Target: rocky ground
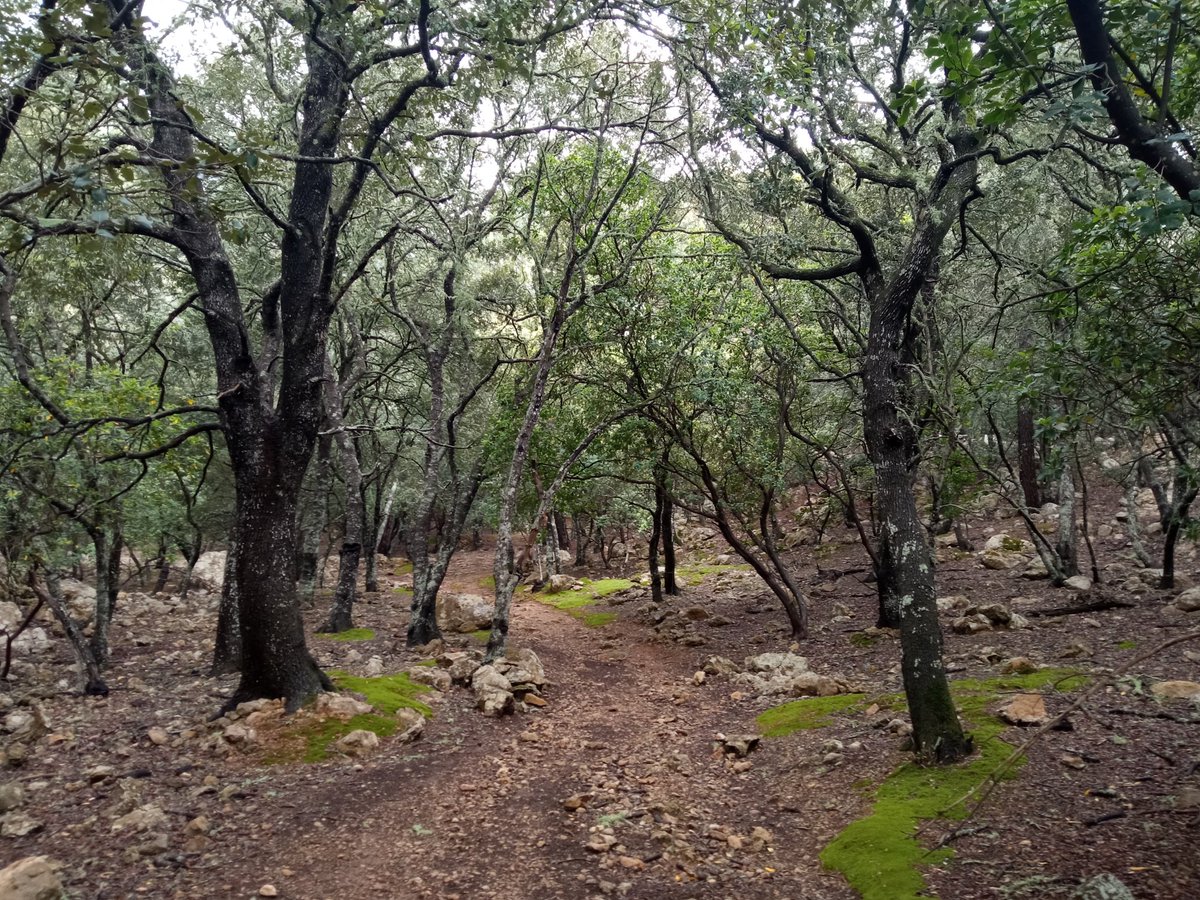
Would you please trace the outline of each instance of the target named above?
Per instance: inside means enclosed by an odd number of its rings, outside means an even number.
[[[60,879],[71,897],[514,898],[855,898],[860,893],[818,856],[848,825],[872,813],[875,788],[906,761],[896,634],[873,628],[875,597],[853,532],[834,529],[819,548],[798,532],[794,556],[813,601],[814,637],[792,646],[783,615],[750,571],[714,563],[721,550],[701,527],[682,532],[689,562],[682,596],[654,608],[644,588],[610,584],[583,608],[520,593],[507,664],[477,672],[480,639],[464,633],[418,653],[403,647],[406,576],[389,566],[384,591],[364,597],[355,614],[363,641],[312,640],[320,663],[360,678],[406,672],[432,689],[417,696],[433,715],[334,701],[292,720],[266,702],[210,722],[234,682],[205,675],[216,597],[126,597],[117,614],[108,698],[80,698],[68,648],[47,624],[19,650],[13,680],[1,697],[5,762],[0,797],[0,866],[38,854],[53,860],[54,873],[25,864],[27,896],[36,896],[37,879]],[[943,898],[1192,898],[1200,895],[1200,862],[1194,852],[1200,817],[1200,641],[1184,641],[1139,662],[1148,650],[1200,628],[1200,591],[1159,592],[1152,576],[1129,559],[1121,522],[1107,519],[1095,535],[1104,584],[1055,589],[1033,575],[1018,523],[989,514],[973,525],[976,553],[938,547],[948,666],[960,683],[980,685],[974,721],[986,753],[1023,742],[1041,721],[1077,703],[1064,724],[1039,736],[1015,778],[958,808],[970,816],[925,824],[920,847],[954,850],[922,858],[929,889]],[[490,556],[483,551],[460,554],[447,594],[485,594]],[[1091,687],[1003,687],[1000,673],[1036,673],[1045,667],[1089,674]],[[779,737],[760,713],[798,698],[824,714]],[[303,735],[329,725],[341,736],[317,762],[303,762]],[[1043,615],[1046,610],[1109,600],[1130,604],[1081,614]],[[1200,573],[1191,544],[1180,554],[1184,581]],[[378,740],[370,728],[348,728],[381,717],[395,733]],[[468,599],[458,627],[470,628]],[[851,855],[873,858],[866,842]]]

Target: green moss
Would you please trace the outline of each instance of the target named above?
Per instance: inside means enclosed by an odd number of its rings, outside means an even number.
[[[318,638],[342,641],[361,641],[372,640],[377,635],[373,629],[365,628],[353,628],[345,631],[333,633],[316,633]]]
[[[480,579],[480,584],[483,589],[490,592],[494,592],[496,584],[494,575],[489,575]]]
[[[866,634],[865,632],[855,632],[849,636],[850,643],[856,647],[863,648],[868,648],[874,646],[879,639],[875,636]]]
[[[433,715],[431,707],[419,701],[416,696],[432,690],[427,686],[413,682],[404,674],[359,679],[341,671],[331,671],[330,675],[337,687],[362,694],[378,711],[352,717],[347,722],[335,718],[307,722],[301,727],[288,729],[282,736],[281,743],[263,759],[268,764],[278,764],[302,761],[308,763],[321,762],[330,756],[332,746],[338,739],[355,730],[369,730],[383,738],[391,736],[397,728],[395,713],[402,708],[413,708],[427,718]]]
[[[1130,639],[1120,641],[1117,645],[1117,648],[1123,650],[1128,650],[1135,649],[1137,645],[1137,641]]]
[[[760,731],[765,737],[781,737],[799,730],[815,729],[833,724],[832,715],[860,705],[864,700],[865,695],[856,693],[822,697],[814,697],[790,702],[767,710],[759,715],[756,720]]]
[[[676,568],[677,579],[688,585],[694,586],[702,583],[707,576],[727,571],[748,570],[748,566],[740,565],[695,564]]]
[[[633,582],[629,580],[612,578],[613,579],[603,579],[588,583],[585,588],[593,597],[598,599],[611,594],[620,592],[629,589],[633,587]]]
[[[596,628],[603,627],[616,619],[615,613],[603,612],[586,612],[598,599],[633,587],[633,581],[613,578],[595,581],[583,580],[580,589],[553,594],[539,593],[532,595],[539,602],[566,612],[583,622],[586,626]]]
[[[396,576],[410,574],[413,572],[413,565],[411,561],[395,562],[393,569]]]
[[[1004,551],[1015,552],[1022,552],[1024,545],[1023,540],[1009,536],[1005,536],[1001,542],[1001,547]]]
[[[964,718],[970,723],[978,754],[960,765],[925,768],[909,762],[892,773],[878,786],[870,814],[846,827],[819,855],[825,867],[840,871],[865,900],[918,900],[929,897],[921,869],[950,859],[954,855],[951,849],[928,851],[913,836],[921,821],[940,817],[963,819],[967,808],[960,804],[950,810],[949,806],[989,778],[1009,756],[1015,748],[998,737],[1008,727],[988,711],[1000,693],[1051,687],[1072,691],[1087,680],[1072,670],[1046,669],[1031,674],[983,680],[967,679],[952,683],[952,691]],[[1022,760],[1002,775],[1007,780],[1015,777]]]
[[[401,585],[393,588],[393,592],[397,594],[411,596],[413,593],[413,587]]]
[[[436,659],[426,659],[418,661],[413,665],[423,667],[436,667],[437,663]]]
[[[337,687],[362,694],[371,705],[385,715],[394,715],[400,708],[410,708],[418,711],[426,717],[432,717],[433,713],[432,708],[417,699],[418,695],[429,692],[431,687],[414,682],[404,673],[370,678],[352,676],[343,672],[330,672]]]
[[[471,637],[483,642],[487,642],[490,637],[490,631],[487,629],[483,629],[475,631],[469,633]]]

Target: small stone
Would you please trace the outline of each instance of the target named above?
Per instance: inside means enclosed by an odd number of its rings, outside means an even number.
[[[645,868],[645,863],[641,858],[622,855],[618,857],[618,863],[624,868],[632,870],[640,870]]]
[[[522,698],[525,704],[539,708],[545,708],[549,703],[542,697],[533,693],[528,693]]]
[[[1184,612],[1193,612],[1200,611],[1200,587],[1194,587],[1184,591],[1176,598],[1175,603],[1176,608]]]
[[[50,859],[45,856],[35,856],[21,859],[0,870],[0,896],[9,900],[59,900],[64,894],[64,888]]]
[[[590,793],[576,794],[566,798],[563,802],[563,807],[568,810],[573,811],[585,808],[594,795]]]
[[[1082,575],[1075,575],[1065,580],[1063,586],[1070,590],[1083,593],[1091,590],[1092,586],[1092,580],[1086,576]]]
[[[741,774],[747,772],[753,767],[753,763],[747,759],[734,761],[730,769],[736,774]]]
[[[169,737],[166,731],[160,727],[155,726],[148,729],[147,734],[148,739],[154,746],[162,746],[168,743]]]
[[[263,885],[259,888],[258,895],[262,897],[277,897],[279,893],[275,885],[268,883]]]
[[[22,837],[41,830],[45,826],[40,822],[23,813],[14,811],[6,814],[0,818],[0,836],[7,837]],[[0,893],[0,897],[5,896]]]
[[[1200,698],[1200,683],[1182,680],[1161,681],[1151,686],[1151,691],[1155,696],[1170,699],[1179,699],[1188,700]]]
[[[706,680],[706,674],[703,670],[695,672],[692,679],[693,683],[697,686],[703,685]]]
[[[1038,693],[1022,693],[1013,698],[1000,712],[1000,717],[1008,723],[1022,726],[1039,725],[1045,722],[1048,717],[1044,697]]]
[[[23,805],[25,801],[25,793],[23,788],[18,784],[14,782],[10,782],[0,786],[0,813],[6,813],[16,809]]]
[[[1079,756],[1071,754],[1063,754],[1060,758],[1060,762],[1065,766],[1076,769],[1082,769],[1086,767],[1085,761]]]
[[[1038,667],[1034,662],[1027,657],[1020,656],[1011,658],[1005,662],[1002,668],[1002,674],[1030,674],[1037,671]]]
[[[339,752],[351,757],[363,757],[378,749],[380,745],[380,739],[374,732],[364,729],[355,729],[334,742],[333,748]]]
[[[199,815],[189,821],[185,827],[185,831],[190,834],[207,834],[210,829],[210,823],[207,817],[203,815]]]
[[[364,676],[372,678],[379,677],[384,674],[384,664],[381,656],[371,656],[368,660],[364,668]]]

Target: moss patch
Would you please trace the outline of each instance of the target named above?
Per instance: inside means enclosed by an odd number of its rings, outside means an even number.
[[[411,561],[403,561],[401,562],[396,562],[393,566],[393,571],[395,575],[399,576],[413,573],[413,565]]]
[[[863,707],[866,695],[858,693],[804,699],[790,702],[767,710],[758,716],[756,720],[760,731],[764,737],[781,737],[799,730],[809,730],[833,725],[833,715],[846,710]]]
[[[588,608],[601,598],[633,587],[633,581],[615,578],[592,581],[584,579],[579,589],[552,594],[538,593],[531,595],[539,602],[566,612],[583,622],[586,626],[596,628],[604,627],[616,619],[616,614],[609,612],[587,612]]]
[[[374,629],[364,628],[353,628],[345,631],[333,633],[316,633],[318,638],[342,641],[365,641],[374,639],[376,635]]]
[[[480,585],[485,591],[494,592],[495,590],[496,584],[494,575],[488,575],[480,579]]]
[[[437,661],[434,659],[425,659],[414,663],[415,666],[432,668],[437,666]]]
[[[1137,641],[1130,639],[1120,641],[1117,645],[1117,648],[1123,650],[1128,650],[1135,649],[1137,645]]]
[[[855,632],[849,636],[849,642],[854,646],[860,648],[869,648],[875,645],[879,639],[875,636],[861,632]]]
[[[490,637],[490,631],[486,629],[483,629],[475,631],[469,633],[470,637],[483,642],[487,642]]]
[[[748,565],[736,565],[696,564],[676,568],[677,579],[688,585],[693,586],[701,584],[707,576],[729,571],[749,570]]]
[[[270,765],[295,762],[315,763],[326,760],[330,755],[332,746],[338,739],[355,730],[368,730],[383,738],[391,736],[397,729],[395,714],[401,707],[414,709],[429,719],[433,714],[432,708],[416,698],[432,689],[427,686],[413,682],[404,674],[359,679],[344,672],[334,671],[329,674],[338,688],[362,694],[377,711],[352,717],[346,721],[332,718],[321,721],[309,721],[296,728],[286,728],[281,741],[263,760]]]
[[[942,816],[951,819],[963,819],[967,809],[961,805],[947,811],[948,806],[985,781],[1003,762],[1015,748],[998,737],[1008,727],[988,710],[1002,692],[1031,690],[1056,686],[1062,690],[1075,690],[1087,680],[1071,670],[1047,669],[1026,675],[983,680],[971,679],[952,682],[952,691],[963,716],[970,725],[979,753],[964,764],[942,767],[922,767],[909,762],[896,770],[876,788],[872,810],[867,816],[849,825],[819,855],[825,867],[840,871],[865,900],[917,900],[928,895],[922,868],[949,860],[954,852],[948,848],[928,852],[913,835],[920,822]],[[1005,773],[1006,780],[1015,777],[1021,761]]]

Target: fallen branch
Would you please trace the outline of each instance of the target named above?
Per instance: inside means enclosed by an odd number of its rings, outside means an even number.
[[[1113,609],[1135,608],[1136,604],[1110,599],[1105,599],[1077,606],[1054,607],[1049,609],[1033,610],[1023,613],[1029,617],[1051,617],[1098,612]]]

